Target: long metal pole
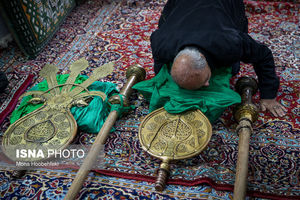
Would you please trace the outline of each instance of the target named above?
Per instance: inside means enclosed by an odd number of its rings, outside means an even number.
[[[248,168],[249,148],[249,146],[250,136],[252,132],[250,128],[241,128],[239,132],[238,156],[236,168],[236,176],[234,186],[234,200],[241,200],[245,199],[246,195],[247,186]],[[246,126],[251,127],[251,123],[249,121],[243,120],[238,124],[241,126]]]
[[[96,159],[97,155],[101,152],[102,146],[105,142],[109,134],[111,129],[118,117],[118,112],[114,110],[111,111],[102,127],[95,140],[89,152],[82,165],[78,171],[74,180],[73,181],[71,186],[65,198],[67,200],[71,200],[75,199],[81,188],[86,178]],[[132,90],[132,86],[139,81],[144,80],[146,72],[142,67],[134,66],[128,68],[127,72],[127,76],[128,80],[122,90],[120,91],[121,97],[117,95],[112,97],[109,101],[113,104],[120,102],[120,98],[124,97],[123,99],[124,104],[128,103],[128,97]]]
[[[238,156],[236,168],[236,176],[234,186],[234,195],[233,200],[241,200],[245,199],[246,195],[247,187],[248,168],[249,150],[249,144],[250,138],[252,131],[252,124],[257,118],[257,110],[256,106],[252,102],[252,98],[253,94],[257,91],[257,83],[254,79],[243,77],[237,81],[236,88],[240,94],[242,98],[242,102],[237,108],[235,112],[235,118],[239,123],[236,130],[239,136],[238,152]]]

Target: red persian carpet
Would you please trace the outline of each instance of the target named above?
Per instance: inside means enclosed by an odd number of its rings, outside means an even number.
[[[171,164],[171,173],[166,190],[160,193],[155,191],[153,185],[160,162],[142,150],[138,138],[138,128],[141,121],[148,113],[148,104],[140,94],[134,93],[131,98],[131,104],[135,105],[136,109],[119,119],[115,125],[115,131],[110,134],[105,146],[104,168],[95,172],[91,172],[80,193],[80,199],[200,199],[232,199],[232,194],[234,181],[238,139],[235,129],[237,125],[232,116],[233,107],[229,107],[217,122],[213,124],[213,135],[207,149],[194,158],[179,161]],[[0,66],[7,72],[12,83],[6,96],[0,98],[1,103],[10,108],[4,113],[1,105],[0,111],[3,121],[0,125],[0,133],[3,134],[9,125],[9,114],[16,104],[18,95],[26,89],[32,79],[34,84],[41,80],[36,76],[45,63],[51,63],[59,67],[61,73],[67,73],[69,64],[82,57],[86,58],[90,65],[86,75],[91,74],[92,69],[110,61],[116,61],[116,68],[112,75],[106,77],[101,80],[115,82],[121,89],[126,80],[125,73],[128,66],[138,63],[146,69],[148,79],[154,77],[153,64],[149,38],[151,34],[156,28],[165,1],[154,0],[141,3],[128,4],[120,2],[109,3],[104,5],[95,0],[90,0],[75,8],[67,18],[61,28],[42,52],[35,60],[26,60],[12,43],[8,50],[0,52],[1,59]],[[299,102],[300,75],[299,62],[300,54],[299,3],[278,1],[255,1],[245,0],[245,5],[249,23],[249,33],[255,39],[265,44],[272,50],[277,68],[276,72],[280,78],[280,87],[278,97],[278,101],[288,109],[287,116],[276,118],[265,112],[260,112],[258,121],[254,123],[254,131],[250,140],[249,174],[248,179],[248,197],[270,199],[300,199],[299,163],[300,111]],[[0,170],[0,198],[8,199],[25,197],[29,199],[48,197],[52,199],[62,199],[66,194],[76,171],[66,170],[40,170],[28,172],[23,179],[11,181],[10,177],[11,171]],[[238,78],[242,76],[256,76],[251,65],[242,64],[241,72],[231,79],[232,88]],[[83,144],[91,144],[95,138],[94,134],[80,132],[78,143]],[[259,93],[254,96],[254,102],[258,105]]]
[[[5,91],[0,97],[1,106],[0,107],[0,125],[8,115],[13,111],[15,107],[18,102],[18,99],[24,92],[31,83],[34,75],[28,74],[23,74],[10,73],[6,74],[7,78],[8,76],[9,84]]]

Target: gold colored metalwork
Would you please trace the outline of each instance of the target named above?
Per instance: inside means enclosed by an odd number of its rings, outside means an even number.
[[[75,137],[77,130],[77,124],[70,111],[71,106],[84,106],[88,105],[85,100],[92,96],[100,96],[103,100],[107,99],[105,93],[97,91],[88,91],[86,88],[96,80],[113,72],[113,63],[109,63],[95,69],[91,77],[81,84],[74,84],[75,79],[80,73],[80,71],[86,69],[88,66],[88,61],[81,59],[71,64],[71,72],[66,84],[57,85],[56,74],[58,71],[57,67],[53,65],[45,65],[39,74],[46,79],[50,89],[44,92],[40,91],[28,91],[19,98],[29,95],[33,95],[33,98],[28,102],[35,104],[43,102],[45,104],[38,109],[17,120],[15,123],[11,124],[3,136],[2,145],[3,150],[7,157],[14,161],[37,161],[44,160],[44,158],[17,158],[16,153],[17,149],[25,149],[29,150],[38,149],[42,149],[46,158],[48,148],[59,150],[64,149]],[[70,89],[74,86],[77,86],[72,90]],[[80,92],[85,91],[84,94]]]
[[[85,158],[83,163],[78,171],[68,192],[65,197],[66,200],[71,200],[75,199],[81,188],[92,166],[95,161],[95,157],[98,155],[110,132],[112,127],[117,119],[119,115],[116,109],[111,111],[101,129],[97,135],[93,144],[88,154]],[[145,69],[138,65],[128,67],[126,72],[126,76],[128,80],[121,90],[120,93],[123,98],[127,101],[132,91],[131,87],[136,83],[145,79],[146,73]],[[121,106],[120,100],[112,97],[108,100],[113,104],[120,104]]]
[[[120,97],[121,99],[122,97],[123,105],[126,107],[130,105],[129,102],[128,98],[127,98],[132,91],[132,87],[133,83],[139,82],[145,79],[146,73],[146,71],[140,69],[144,69],[141,66],[137,65],[133,65],[128,68],[126,72],[127,84],[122,88],[120,92],[121,96],[119,95],[115,95],[109,98],[109,102],[112,104],[120,104],[121,100]]]
[[[257,82],[255,79],[248,77],[241,77],[237,82],[235,87],[238,93],[241,95],[242,103],[237,106],[234,111],[234,116],[236,121],[239,122],[243,119],[246,119],[251,121],[252,123],[257,120],[258,116],[258,110],[256,106],[252,103],[252,97],[257,91],[258,87]]]
[[[258,112],[257,107],[253,104],[242,104],[238,105],[236,110],[235,111],[234,116],[237,122],[241,121],[241,119],[247,119],[252,122],[255,122],[257,120],[258,116]]]
[[[250,137],[252,132],[252,124],[257,120],[258,116],[258,110],[252,102],[252,96],[256,93],[257,89],[257,83],[255,79],[247,77],[242,77],[237,81],[236,85],[236,89],[241,96],[242,101],[240,105],[239,104],[235,110],[234,116],[236,120],[239,124],[236,129],[236,131],[239,136],[238,153],[238,157],[236,167],[236,174],[234,186],[234,195],[233,199],[236,200],[245,199],[246,195],[247,188],[248,168],[249,146]]]
[[[142,122],[139,129],[139,140],[143,149],[153,156],[162,160],[163,161],[161,165],[156,185],[156,189],[160,191],[165,187],[165,183],[169,172],[169,162],[173,160],[178,160],[192,157],[200,153],[207,145],[210,140],[212,133],[212,128],[210,122],[203,113],[199,110],[188,111],[178,114],[169,114],[164,108],[160,108],[149,114]]]

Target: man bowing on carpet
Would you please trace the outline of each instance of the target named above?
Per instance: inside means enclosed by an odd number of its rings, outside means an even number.
[[[244,5],[242,0],[168,0],[164,8],[160,18],[158,28],[151,36],[151,45],[154,61],[154,65],[155,73],[158,74],[165,64],[169,64],[171,76],[175,83],[181,88],[195,91],[211,84],[212,78],[211,74],[215,71],[223,67],[232,70],[228,72],[234,75],[238,73],[240,66],[240,61],[253,64],[256,73],[258,77],[258,84],[260,92],[260,106],[263,111],[268,110],[275,116],[284,116],[287,109],[275,100],[279,86],[279,80],[275,72],[275,66],[272,53],[268,47],[253,40],[248,34],[248,22],[245,13]]]

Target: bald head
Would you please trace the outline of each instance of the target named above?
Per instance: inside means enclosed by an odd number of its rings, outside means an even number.
[[[200,53],[197,48],[191,47],[186,47],[186,48],[180,51],[175,58],[171,69],[171,75],[174,81],[181,87],[185,89],[192,90],[198,89],[202,87],[203,86],[209,86],[209,81],[211,74],[211,72],[206,60],[203,54]]]

